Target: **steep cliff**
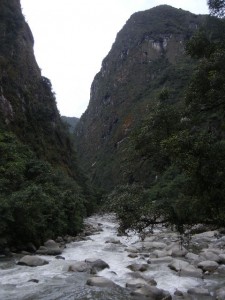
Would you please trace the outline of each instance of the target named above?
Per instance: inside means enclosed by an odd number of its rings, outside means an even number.
[[[126,183],[130,181],[145,181],[145,177],[149,176],[149,170],[140,174],[128,174],[124,167],[125,162],[129,154],[129,138],[141,120],[145,119],[153,109],[159,94],[165,89],[169,90],[171,102],[176,103],[181,101],[184,90],[187,85],[195,62],[185,55],[185,44],[204,20],[204,16],[198,16],[182,10],[163,5],[143,12],[134,13],[117,36],[116,40],[107,56],[103,61],[101,70],[95,77],[91,87],[91,94],[88,108],[81,118],[76,128],[76,135],[79,158],[86,172],[88,172],[94,183],[104,188],[109,189],[120,183]]]
[[[40,244],[44,239],[58,235],[68,234],[74,234],[81,229],[83,216],[91,212],[92,204],[92,193],[85,177],[78,166],[74,147],[67,128],[60,118],[50,80],[42,76],[34,56],[33,49],[34,40],[31,31],[22,14],[20,0],[0,0],[0,7],[0,216],[0,252],[4,250],[5,245],[17,245],[31,241]]]
[[[2,0],[0,3],[0,127],[15,132],[22,142],[28,143],[40,158],[44,158],[55,164],[61,165],[68,169],[68,164],[70,163],[71,147],[70,143],[66,136],[66,132],[60,118],[57,108],[54,94],[52,90],[51,83],[47,78],[43,77],[34,57],[33,48],[34,40],[31,31],[22,14],[19,0],[6,1]]]

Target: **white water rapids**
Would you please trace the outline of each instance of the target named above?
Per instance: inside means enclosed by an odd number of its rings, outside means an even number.
[[[100,216],[96,215],[87,219],[87,222],[95,226],[99,223],[101,223],[103,231],[90,236],[90,240],[78,242],[74,242],[67,245],[62,254],[65,260],[59,260],[54,257],[48,256],[42,256],[51,263],[44,266],[31,268],[32,267],[21,266],[17,265],[15,259],[0,261],[0,300],[10,300],[59,299],[119,299],[118,296],[102,296],[99,294],[92,295],[91,287],[85,287],[86,279],[91,275],[85,274],[75,274],[68,271],[69,262],[73,260],[80,261],[90,258],[102,259],[109,264],[110,268],[97,273],[112,280],[119,285],[124,287],[127,280],[131,278],[129,276],[130,270],[126,267],[132,263],[146,263],[147,258],[139,256],[136,259],[128,257],[128,252],[125,250],[127,246],[133,246],[139,242],[138,237],[134,235],[130,237],[122,236],[117,237],[117,232],[118,224],[114,215],[106,215]],[[152,277],[156,280],[158,288],[162,288],[173,294],[176,289],[183,291],[201,284],[202,279],[198,279],[189,277],[179,277],[167,267],[167,264],[156,264],[151,266],[149,271],[144,272],[144,274]],[[104,243],[111,238],[116,238],[120,240],[121,244]],[[32,279],[37,279],[38,283],[28,281]],[[132,299],[125,295],[120,299]]]

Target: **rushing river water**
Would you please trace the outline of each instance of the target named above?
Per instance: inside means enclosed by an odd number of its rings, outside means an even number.
[[[48,256],[42,256],[49,261],[49,264],[39,267],[34,267],[20,266],[16,264],[16,258],[0,261],[0,300],[27,300],[44,299],[48,300],[63,299],[77,299],[84,300],[86,299],[117,300],[133,299],[125,288],[125,284],[129,277],[129,270],[127,266],[134,262],[133,258],[128,257],[128,253],[125,250],[127,246],[134,245],[139,242],[137,236],[128,237],[124,236],[117,237],[117,229],[118,225],[114,215],[95,216],[87,219],[88,223],[96,226],[101,222],[102,231],[96,234],[90,236],[90,240],[70,243],[64,250],[62,255],[66,260],[59,260],[54,257]],[[82,261],[88,258],[92,258],[101,259],[108,263],[110,268],[102,271],[98,274],[114,281],[119,287],[112,290],[91,287],[86,285],[86,280],[90,275],[83,273],[78,273],[68,272],[68,266],[71,261]],[[162,288],[173,294],[176,289],[183,291],[201,284],[202,279],[187,277],[179,277],[168,268],[166,264],[156,264],[148,271],[144,273],[152,277],[157,281],[157,287]],[[105,243],[108,239],[115,238],[120,239],[121,244]],[[135,258],[135,262],[140,263],[146,263],[146,258],[140,256]],[[37,283],[29,280],[35,280],[39,281]]]

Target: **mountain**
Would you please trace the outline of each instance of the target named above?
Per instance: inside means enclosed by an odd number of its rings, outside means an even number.
[[[185,54],[185,44],[204,22],[205,17],[165,5],[162,5],[151,9],[133,14],[118,34],[114,43],[109,53],[103,61],[100,72],[96,75],[92,84],[90,101],[88,107],[76,127],[75,134],[79,161],[81,162],[84,169],[90,176],[91,180],[99,187],[110,190],[118,184],[137,182],[141,182],[148,185],[158,176],[145,163],[145,157],[140,156],[136,162],[130,164],[128,160],[131,151],[130,138],[135,135],[135,131],[140,125],[157,107],[158,100],[165,93],[169,94],[169,101],[175,106],[182,106],[184,91],[188,84],[196,62]]]
[[[73,133],[76,126],[79,121],[79,118],[73,117],[61,116],[61,118],[63,121],[63,122],[67,124],[70,132]]]
[[[75,234],[81,229],[83,217],[90,213],[92,205],[92,193],[86,178],[81,171],[77,163],[76,153],[66,125],[62,121],[56,105],[55,96],[53,92],[50,80],[42,76],[41,71],[36,62],[33,51],[34,39],[31,31],[23,16],[19,0],[0,0],[0,7],[0,171],[0,252],[4,245],[20,245],[31,241],[39,245],[47,238],[53,238],[58,235],[69,234]]]
[[[19,0],[6,1],[2,0],[0,4],[0,70],[1,74],[0,85],[0,126],[5,129],[14,131],[21,141],[29,144],[30,146],[40,158],[45,158],[52,163],[60,165],[66,168],[69,163],[70,147],[66,137],[64,127],[60,119],[59,113],[56,104],[55,97],[52,91],[51,83],[47,78],[43,77],[34,57],[33,48],[34,40],[31,31],[22,14]]]

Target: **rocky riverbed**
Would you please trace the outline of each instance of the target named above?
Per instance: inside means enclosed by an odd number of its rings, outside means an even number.
[[[225,235],[216,230],[212,231],[206,231],[192,235],[188,246],[183,246],[178,234],[165,227],[157,227],[153,233],[148,233],[142,241],[133,232],[128,236],[118,236],[117,232],[118,224],[114,215],[107,215],[99,216],[95,215],[86,220],[86,228],[83,234],[77,238],[67,237],[67,245],[64,238],[59,238],[55,241],[48,241],[33,254],[24,252],[19,256],[15,255],[12,259],[0,258],[0,299],[9,300],[48,299],[100,299],[104,300],[141,299],[163,300],[170,299],[220,299],[225,299]]]

